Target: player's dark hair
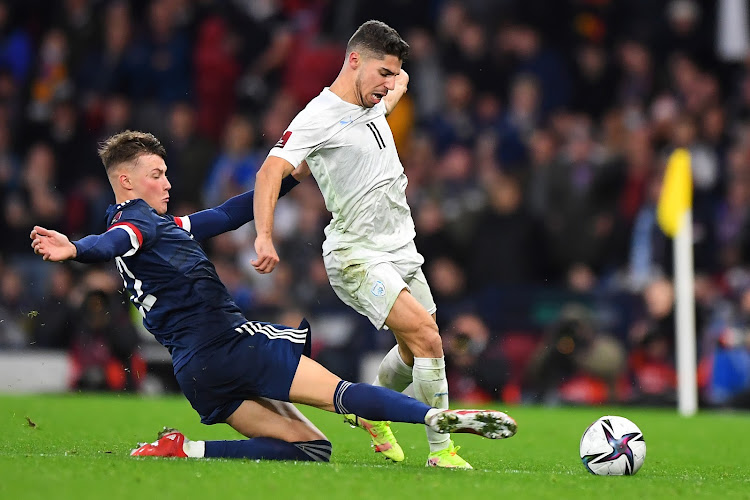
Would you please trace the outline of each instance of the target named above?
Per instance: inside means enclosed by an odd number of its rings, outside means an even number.
[[[403,62],[407,59],[409,52],[409,46],[407,42],[403,40],[396,30],[381,21],[374,20],[370,20],[360,26],[350,39],[347,45],[347,54],[353,51],[367,51],[378,59],[382,59],[387,55],[393,55]]]
[[[116,134],[101,142],[98,149],[98,154],[107,172],[119,164],[131,161],[142,155],[151,154],[157,155],[166,160],[166,150],[160,142],[153,134],[144,132],[127,130],[126,131]]]

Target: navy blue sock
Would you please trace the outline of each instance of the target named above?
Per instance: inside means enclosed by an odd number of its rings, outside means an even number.
[[[386,388],[362,383],[353,383],[341,380],[338,384],[334,394],[334,405],[337,413],[346,414],[353,414],[371,420],[388,420],[397,422],[418,423],[425,423],[424,418],[431,407],[413,398]]]
[[[260,437],[243,440],[221,441],[205,441],[205,458],[238,458],[272,460],[318,461],[329,462],[332,450],[331,442],[324,440],[317,440],[292,443],[277,439],[264,437]]]

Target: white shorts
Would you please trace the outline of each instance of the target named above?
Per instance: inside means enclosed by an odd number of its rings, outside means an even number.
[[[437,309],[429,287],[421,267],[425,259],[417,252],[415,244],[411,242],[405,246],[392,252],[381,252],[369,249],[353,248],[333,251],[323,257],[331,286],[341,300],[356,311],[369,319],[376,328],[382,329],[388,315],[400,292],[406,288],[420,304],[432,315]]]

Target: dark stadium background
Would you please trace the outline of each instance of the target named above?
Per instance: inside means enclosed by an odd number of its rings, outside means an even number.
[[[463,1],[187,0],[120,1],[114,0],[0,1],[0,368],[0,388],[13,391],[94,390],[157,392],[175,390],[166,352],[139,326],[112,265],[93,267],[45,264],[30,250],[28,234],[35,223],[63,231],[75,238],[104,230],[104,210],[113,199],[95,150],[98,141],[127,128],[152,131],[167,148],[172,214],[185,215],[252,188],[256,171],[295,113],[338,74],[347,38],[362,21],[376,18],[395,26],[411,45],[409,92],[389,119],[409,181],[408,194],[444,340],[452,398],[478,402],[675,404],[675,376],[671,242],[656,227],[655,208],[667,155],[679,145],[692,153],[699,383],[702,406],[748,407],[750,384],[750,78],[747,2],[676,0]],[[313,323],[315,358],[344,378],[371,380],[372,361],[394,341],[388,333],[378,333],[336,298],[325,275],[319,251],[328,215],[313,180],[305,181],[278,204],[276,240],[283,264],[268,277],[251,270],[253,224],[209,242],[206,248],[225,284],[249,318],[294,324],[304,315]],[[36,382],[24,385],[17,373],[28,373]]]

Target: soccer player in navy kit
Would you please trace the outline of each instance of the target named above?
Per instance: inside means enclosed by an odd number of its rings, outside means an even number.
[[[365,418],[425,424],[439,432],[469,432],[495,439],[515,434],[516,423],[502,412],[486,410],[440,410],[385,388],[345,382],[309,358],[310,328],[305,320],[298,328],[246,320],[232,299],[198,242],[236,228],[253,219],[253,191],[241,194],[216,207],[184,217],[166,215],[170,185],[166,175],[165,150],[157,138],[147,132],[125,131],[102,142],[99,152],[117,201],[107,211],[107,231],[72,242],[59,232],[37,226],[31,231],[32,249],[45,260],[60,261],[72,259],[86,263],[114,260],[132,301],[142,315],[144,325],[170,352],[177,382],[204,424],[226,423],[250,439],[231,441],[189,441],[180,431],[165,429],[156,442],[144,444],[130,454],[137,456],[208,457],[329,461],[332,446],[322,433],[290,403],[301,403],[341,414],[355,413]],[[281,184],[280,197],[298,183],[291,175]]]

